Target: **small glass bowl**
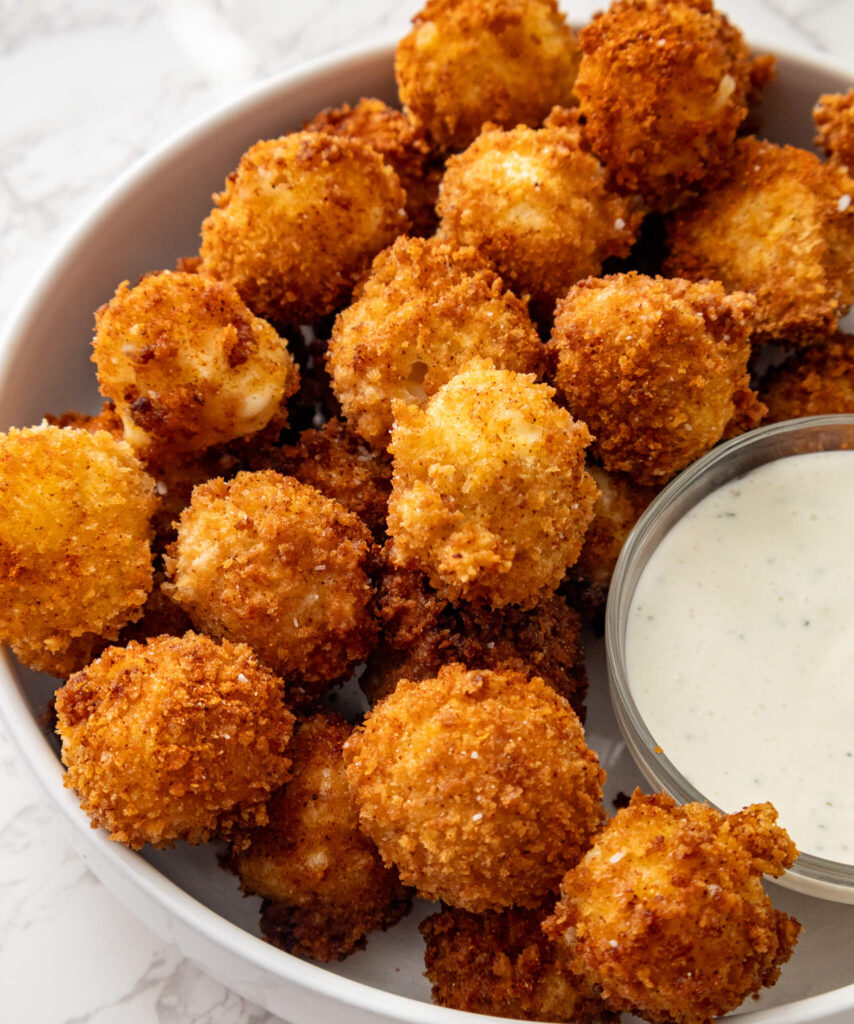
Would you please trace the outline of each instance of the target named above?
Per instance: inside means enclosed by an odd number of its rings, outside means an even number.
[[[644,777],[653,787],[666,791],[680,803],[699,801],[711,804],[663,753],[642,717],[632,695],[626,661],[626,631],[629,612],[638,580],[659,543],[679,519],[715,489],[763,464],[792,455],[840,449],[854,449],[854,415],[837,414],[804,418],[762,427],[720,445],[686,469],[663,489],[638,521],[622,550],[612,578],[607,604],[605,634],[610,691],[615,716],[629,750]],[[805,894],[844,903],[854,904],[854,866],[802,853],[794,866],[775,882]]]

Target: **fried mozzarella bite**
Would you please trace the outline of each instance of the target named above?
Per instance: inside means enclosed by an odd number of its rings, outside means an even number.
[[[817,131],[815,141],[831,161],[836,163],[849,173],[854,169],[854,89],[850,89],[846,94],[822,94],[812,112]]]
[[[600,273],[605,258],[628,256],[641,216],[633,201],[610,190],[605,169],[593,155],[582,148],[580,128],[572,113],[557,111],[539,131],[522,125],[506,131],[489,123],[466,151],[450,158],[441,184],[438,208],[441,220],[439,236],[458,245],[471,245],[490,261],[517,295],[531,295],[536,314],[547,319],[555,303],[577,280]]]
[[[499,275],[470,247],[460,248],[437,239],[418,239],[402,236],[375,258],[370,274],[359,287],[354,303],[337,316],[329,344],[327,363],[335,393],[351,426],[377,448],[386,448],[393,421],[392,400],[421,406],[473,357],[489,358],[499,367],[522,373],[538,373],[544,347],[529,317],[526,305],[505,287]]]
[[[110,838],[139,850],[146,842],[158,847],[171,846],[177,839],[196,844],[217,836],[228,837],[235,828],[266,824],[265,806],[271,792],[285,781],[290,763],[286,751],[294,720],[285,706],[284,683],[261,664],[248,647],[187,632],[183,637],[159,636],[144,643],[106,649],[97,660],[73,676],[55,696],[66,786],[75,790],[93,826],[108,829]]]
[[[780,876],[798,855],[786,831],[775,824],[777,813],[770,804],[756,804],[729,816],[698,802],[680,807],[666,794],[645,796],[636,790],[629,804],[600,830],[591,849],[562,881],[560,902],[543,927],[549,936],[568,945],[571,967],[599,989],[613,1010],[634,1013],[656,1024],[705,1024],[737,1007],[747,996],[775,983],[781,966],[789,959],[801,927],[796,920],[773,908],[761,884],[762,874]]]
[[[197,451],[264,428],[274,418],[283,418],[283,402],[298,389],[299,375],[286,344],[270,324],[253,315],[232,286],[197,274],[166,271],[146,276],[132,289],[126,281],[119,285],[113,298],[97,311],[92,360],[96,363],[100,389],[113,403],[123,425],[125,439],[145,457]]]
[[[412,120],[442,149],[459,152],[471,143],[487,120],[511,129],[518,124],[538,125],[555,105],[569,106],[579,59],[575,37],[554,0],[429,0],[413,20],[413,30],[398,43],[394,65],[400,98]]]
[[[362,98],[355,107],[345,104],[338,108],[324,109],[303,127],[307,131],[320,131],[328,135],[352,138],[365,143],[377,152],[396,172],[406,196],[405,206],[413,234],[426,236],[433,233],[437,222],[435,206],[442,169],[442,161],[433,151],[423,132],[415,128],[409,117],[401,111],[390,107],[378,99]]]
[[[536,383],[534,377],[496,368],[487,360],[473,360],[431,398],[424,409],[401,402],[394,402],[395,425],[389,450],[393,457],[392,493],[389,500],[388,531],[393,541],[392,563],[400,567],[421,569],[441,596],[449,600],[482,600],[497,609],[512,603],[528,610],[550,595],[578,556],[597,494],[595,485],[585,470],[585,450],[591,439],[587,427],[553,402],[554,388]]]
[[[811,152],[748,137],[738,140],[725,182],[674,214],[668,232],[670,255],[665,263],[665,274],[696,280],[708,278],[722,282],[727,291],[742,290],[753,294],[757,301],[754,342],[784,337],[791,342],[808,344],[833,332],[854,298],[854,181],[839,165],[823,163]]]
[[[211,635],[249,644],[263,661],[294,686],[288,690],[292,704],[321,693],[367,655],[374,644],[376,628],[369,608],[373,591],[363,568],[371,539],[368,530],[357,517],[311,487],[272,471],[240,472],[231,482],[215,478],[195,488],[190,505],[180,516],[177,539],[167,552],[165,564],[169,582],[164,585],[167,595],[187,611],[198,628]]]
[[[406,198],[396,173],[372,147],[351,138],[335,137],[319,132],[296,132],[277,139],[256,142],[242,157],[238,167],[226,180],[224,191],[214,196],[216,205],[202,226],[201,273],[233,284],[254,314],[286,323],[313,323],[343,303],[359,275],[369,266],[373,257],[409,226],[404,209]]]
[[[760,389],[760,398],[768,406],[767,422],[775,422],[802,417],[838,413],[854,414],[854,336],[838,333],[826,344],[813,346],[799,351],[786,362],[774,369],[763,379]]]
[[[603,816],[601,798],[604,775],[595,754],[586,746],[582,726],[568,703],[540,679],[513,672],[469,671],[459,663],[442,667],[434,680],[400,682],[395,691],[372,710],[344,746],[348,780],[359,809],[360,827],[374,840],[385,863],[397,866],[404,884],[414,886],[422,897],[475,911],[512,906],[535,907],[557,888],[561,875],[581,857]]]
[[[293,763],[289,781],[272,795],[267,808],[269,823],[243,836],[249,847],[236,849],[232,861],[245,892],[263,897],[261,931],[270,942],[287,952],[321,961],[339,960],[366,946],[368,932],[393,926],[411,907],[411,895],[400,883],[396,870],[384,866],[373,843],[359,831],[357,809],[348,788],[342,749],[353,728],[337,715],[322,712],[298,723],[288,751]]]
[[[376,604],[383,640],[369,660],[367,669],[359,681],[372,706],[392,692],[401,679],[417,681],[435,677],[442,666],[456,661],[472,669],[513,670],[530,677],[537,675],[567,699],[582,722],[587,684],[579,614],[558,596],[550,596],[528,612],[509,605],[497,610],[462,601],[454,605],[441,599],[430,588],[422,572],[388,569],[381,575]]]
[[[709,281],[694,283],[679,279],[651,278],[633,272],[580,282],[558,305],[549,350],[554,361],[556,386],[573,415],[587,423],[596,440],[592,449],[607,470],[628,473],[639,485],[660,485],[719,441],[736,412],[743,420],[752,401],[757,422],[763,409],[750,391],[747,366],[754,299],[743,293],[726,294],[720,283]]]
[[[524,910],[516,908],[475,914],[464,910],[446,908],[421,922],[419,929],[425,940],[425,973],[432,986],[432,998],[435,1003],[463,1011],[524,1020],[587,1024],[594,1021],[614,1022],[618,1019],[607,1007],[593,987],[568,969],[568,953],[563,945],[550,940],[542,933],[541,922],[549,910]]]
[[[0,433],[0,593],[0,642],[8,644],[23,663],[36,670],[64,677],[87,663],[103,639],[115,639],[124,625],[139,618],[153,582],[152,520],[157,504],[153,480],[144,470],[129,446],[106,432],[44,425]]]
[[[685,191],[715,179],[729,158],[738,128],[747,115],[752,67],[749,52],[740,32],[707,0],[617,0],[579,33],[582,56],[575,88],[585,125],[585,134],[593,151],[613,173],[620,188],[641,193],[652,208],[665,209],[679,202]]]
[[[579,557],[573,569],[573,574],[589,586],[588,597],[598,605],[604,604],[614,569],[621,550],[631,530],[658,492],[658,488],[637,484],[627,474],[611,473],[592,463],[587,469],[599,491],[593,511],[593,518],[587,531]]]

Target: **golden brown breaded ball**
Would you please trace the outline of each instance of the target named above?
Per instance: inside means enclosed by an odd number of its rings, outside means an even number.
[[[401,679],[416,681],[434,677],[443,665],[459,661],[473,669],[512,670],[540,677],[567,699],[583,723],[587,686],[580,615],[559,596],[550,596],[528,612],[509,605],[497,610],[462,601],[453,606],[431,591],[424,574],[411,570],[395,570],[389,567],[381,574],[375,608],[382,628],[382,642],[372,655],[359,683],[373,705],[392,692]]]
[[[822,162],[808,151],[747,137],[738,141],[726,181],[674,214],[668,232],[670,255],[665,263],[665,274],[696,280],[709,278],[720,281],[728,291],[743,290],[751,293],[758,299],[754,343],[783,337],[794,343],[810,343],[833,332],[854,298],[854,180],[835,164]]]
[[[573,415],[586,422],[595,438],[593,449],[607,471],[627,472],[639,484],[660,485],[718,442],[736,412],[736,394],[750,390],[747,366],[754,300],[744,293],[726,294],[720,283],[709,281],[694,283],[679,279],[651,278],[633,272],[582,281],[558,304],[549,350],[555,362],[555,384]]]
[[[241,472],[229,483],[217,478],[195,487],[189,507],[180,516],[177,539],[164,559],[170,583],[163,585],[169,597],[187,610],[197,627],[211,635],[249,644],[263,661],[294,686],[289,689],[289,701],[298,702],[301,690],[321,693],[371,651],[377,630],[369,609],[372,591],[363,567],[371,539],[368,530],[357,517],[311,487],[272,471]]]
[[[393,926],[411,907],[411,894],[401,885],[396,870],[384,867],[373,843],[359,831],[357,810],[347,784],[342,749],[353,728],[337,715],[323,712],[298,723],[288,751],[292,760],[291,779],[271,797],[267,808],[269,824],[244,836],[249,848],[236,851],[232,861],[244,891],[264,898],[260,928],[267,939],[278,947],[296,955],[326,961],[341,959],[365,946],[368,932]]]
[[[505,131],[489,123],[466,151],[449,159],[439,194],[440,236],[459,245],[472,245],[491,262],[517,295],[531,295],[535,313],[541,318],[548,318],[556,301],[579,279],[600,273],[605,258],[628,256],[641,216],[632,200],[609,190],[605,169],[593,155],[583,149],[579,126],[568,112],[539,130],[521,126]]]
[[[151,520],[157,505],[153,480],[146,474],[129,446],[104,431],[90,433],[79,428],[45,425],[0,433],[0,608],[0,642],[9,644],[20,660],[31,668],[63,676],[87,663],[100,638],[114,639],[123,625],[139,618],[153,579]]]
[[[561,901],[543,927],[554,940],[567,943],[572,968],[598,987],[614,1010],[634,1013],[656,1024],[705,1024],[735,1008],[749,995],[776,982],[780,967],[790,956],[801,927],[794,919],[774,909],[761,885],[762,874],[780,876],[798,854],[785,830],[775,824],[777,815],[770,803],[753,805],[729,816],[697,802],[679,807],[665,794],[645,796],[638,791],[596,837],[593,847],[563,880]]]
[[[432,986],[432,998],[435,1003],[463,1011],[524,1020],[589,1024],[593,1021],[610,1022],[618,1020],[591,985],[567,969],[568,954],[563,944],[551,941],[542,933],[541,922],[551,908],[535,910],[510,909],[474,914],[463,910],[446,908],[422,921],[419,928],[425,940],[425,973]]]
[[[575,88],[591,148],[615,176],[618,185],[630,192],[640,192],[652,207],[665,209],[675,204],[686,190],[715,179],[727,161],[739,127],[747,115],[751,78],[750,53],[739,31],[706,0],[618,0],[583,29],[578,37],[583,52]]]
[[[435,229],[437,222],[435,207],[443,161],[432,150],[422,131],[416,129],[409,117],[401,111],[390,107],[378,99],[362,98],[354,108],[345,103],[342,107],[323,110],[304,126],[306,131],[320,131],[329,135],[353,138],[370,146],[395,170],[406,195],[406,211],[411,223],[411,233],[419,235],[431,235]]]
[[[510,603],[529,609],[553,592],[578,556],[596,496],[595,484],[585,471],[584,457],[591,437],[586,427],[553,402],[554,389],[536,382],[533,376],[495,368],[488,360],[473,360],[431,398],[424,409],[400,402],[393,404],[396,421],[389,450],[394,458],[393,488],[389,502],[388,531],[393,541],[392,560],[395,565],[423,570],[441,596],[451,600],[481,600],[498,609]]]
[[[478,134],[483,123],[489,120],[509,128],[519,124],[538,125],[554,105],[570,105],[579,56],[575,38],[555,0],[429,0],[413,20],[413,30],[398,43],[395,70],[400,98],[413,121],[442,148],[453,152],[464,149]]]
[[[62,739],[62,759],[67,768],[64,785],[75,790],[94,827],[105,827],[113,839],[137,849],[146,843],[163,848],[177,840],[198,843],[267,821],[265,806],[271,792],[285,781],[290,763],[286,750],[294,720],[284,705],[284,683],[261,664],[248,647],[187,632],[183,637],[163,636],[122,648],[110,647],[85,669],[72,677],[56,695],[57,731]]]
[[[123,424],[125,439],[142,454],[193,452],[261,429],[275,418],[283,418],[282,403],[299,388],[299,373],[283,340],[269,324],[253,315],[232,286],[197,274],[166,271],[146,276],[132,289],[125,280],[117,289],[114,297],[97,311],[92,360],[96,363],[100,389],[114,404]]]
[[[854,336],[839,333],[826,344],[809,347],[798,352],[790,359],[767,375],[760,386],[760,398],[768,406],[767,422],[775,422],[802,417],[838,413],[854,413]]]
[[[817,130],[815,142],[825,153],[830,160],[840,165],[849,173],[854,169],[854,89],[850,89],[846,94],[824,94],[820,96],[813,112],[813,116]]]
[[[351,426],[377,448],[386,448],[393,422],[392,400],[421,406],[468,361],[476,356],[493,360],[496,366],[522,373],[539,372],[544,348],[527,312],[526,304],[506,289],[499,275],[470,247],[460,248],[437,239],[416,239],[403,236],[375,258],[371,272],[359,288],[355,301],[337,317],[329,344],[327,363],[334,391]]]
[[[421,896],[474,911],[512,906],[535,907],[554,891],[564,871],[580,858],[602,818],[601,789],[604,776],[595,754],[587,747],[579,720],[567,702],[539,678],[512,672],[468,671],[462,664],[443,666],[434,680],[400,682],[395,692],[374,708],[344,746],[349,784],[358,805],[361,828],[374,840],[385,863],[394,863],[404,884],[414,886]]]
[[[287,323],[313,323],[343,303],[359,275],[369,266],[373,256],[408,228],[404,193],[396,173],[374,149],[354,139],[330,136],[319,132],[297,132],[280,138],[258,142],[244,154],[236,171],[227,178],[224,191],[214,196],[216,205],[202,226],[201,273],[232,283],[256,315]]]
[[[594,506],[593,518],[586,534],[580,555],[572,571],[591,587],[591,597],[598,602],[604,602],[619,554],[632,528],[658,492],[658,488],[639,485],[624,473],[610,473],[593,463],[587,468],[598,489],[599,495]]]

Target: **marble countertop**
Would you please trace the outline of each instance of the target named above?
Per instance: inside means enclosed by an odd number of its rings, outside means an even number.
[[[266,76],[340,47],[402,35],[421,0],[315,0],[309,3],[286,0],[128,0],[3,0],[0,4],[0,92],[5,98],[0,134],[0,316],[4,321],[70,226],[117,175],[172,132]],[[52,805],[29,775],[10,738],[0,724],[0,1019],[28,1024],[269,1024],[277,1019],[225,989],[136,921],[87,869],[68,844]],[[854,83],[854,4],[849,0],[720,0],[718,5],[751,37],[773,47],[829,52],[851,64]],[[582,22],[603,3],[580,0],[566,5],[573,21]]]

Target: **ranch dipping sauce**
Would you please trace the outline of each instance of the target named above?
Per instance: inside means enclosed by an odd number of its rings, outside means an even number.
[[[638,581],[627,622],[626,661],[630,690],[652,736],[670,760],[705,797],[729,813],[753,802],[771,801],[800,851],[849,864],[854,863],[854,451],[830,451],[786,457],[760,467],[710,493],[675,524],[654,552]]]

